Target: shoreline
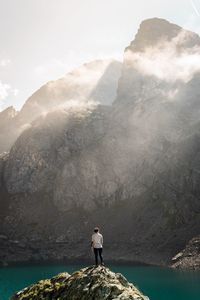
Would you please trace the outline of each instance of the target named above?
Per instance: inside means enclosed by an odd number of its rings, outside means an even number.
[[[19,267],[30,267],[49,266],[56,266],[73,265],[78,266],[82,265],[84,266],[93,265],[93,261],[88,259],[89,260],[77,259],[69,259],[71,260],[53,261],[30,261],[10,262],[0,263],[0,269],[6,268]],[[171,268],[167,265],[163,265],[149,264],[143,262],[137,261],[129,261],[117,260],[119,261],[113,260],[107,260],[105,264],[107,266],[120,266],[141,267],[158,267]]]

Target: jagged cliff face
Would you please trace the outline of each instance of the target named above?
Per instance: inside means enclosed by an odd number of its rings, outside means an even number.
[[[58,110],[38,119],[33,124],[31,128],[22,134],[13,147],[10,153],[4,172],[4,178],[8,192],[12,194],[19,193],[28,193],[32,194],[36,192],[45,193],[52,193],[54,202],[58,204],[58,209],[63,204],[66,208],[72,206],[83,206],[88,209],[91,204],[91,186],[86,194],[85,185],[91,180],[95,180],[94,175],[97,170],[92,171],[94,164],[90,155],[91,148],[96,149],[99,145],[99,141],[101,141],[108,127],[108,115],[110,111],[110,107],[92,106]],[[97,157],[96,165],[100,165],[100,157]],[[88,158],[92,162],[90,167]]]
[[[200,142],[199,129],[199,99],[200,39],[196,34],[183,30],[178,26],[161,19],[151,19],[143,22],[140,27],[135,39],[126,50],[116,99],[112,106],[96,106],[89,103],[71,108],[61,108],[37,119],[19,138],[2,164],[2,190],[7,203],[5,217],[2,221],[2,232],[8,234],[8,240],[4,241],[4,246],[8,249],[15,239],[19,240],[21,245],[15,244],[17,256],[8,252],[7,260],[54,259],[82,258],[87,256],[87,241],[92,226],[97,224],[101,226],[104,233],[108,259],[140,261],[150,263],[163,264],[184,245],[185,241],[198,233],[200,204],[199,199]],[[22,253],[23,246],[26,250],[26,258]],[[30,246],[32,240],[36,241],[34,247]]]
[[[78,106],[82,103],[97,103],[111,105],[116,97],[116,91],[119,77],[121,73],[121,63],[114,60],[98,60],[85,64],[64,76],[64,77],[57,80],[48,82],[33,94],[25,103],[21,110],[17,114],[12,107],[0,113],[0,152],[9,151],[11,147],[22,132],[31,126],[32,121],[36,120],[38,117],[59,108],[64,108],[76,105]]]
[[[200,236],[197,236],[190,240],[183,250],[174,257],[172,259],[172,267],[178,269],[179,269],[200,270]]]

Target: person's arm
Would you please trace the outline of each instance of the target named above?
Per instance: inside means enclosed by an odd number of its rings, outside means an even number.
[[[101,235],[101,243],[103,247],[103,235]]]
[[[93,248],[93,236],[92,234],[91,244],[91,248]]]

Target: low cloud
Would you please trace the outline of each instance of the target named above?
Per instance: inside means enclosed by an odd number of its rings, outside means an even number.
[[[8,97],[12,98],[17,96],[19,92],[19,90],[11,87],[9,84],[5,83],[4,84],[1,80],[0,82],[0,110],[4,109],[4,108],[6,105],[6,100]]]
[[[154,76],[162,80],[169,82],[173,82],[178,81],[187,82],[191,80],[194,75],[200,71],[200,45],[198,46],[189,47],[189,45],[192,40],[192,33],[183,31],[176,37],[170,41],[163,41],[156,45],[155,46],[146,48],[144,52],[137,52],[127,51],[126,56],[126,61],[134,68],[144,75],[150,76]]]
[[[90,96],[95,87],[96,87],[104,74],[106,70],[109,66],[113,60],[97,60],[92,62],[83,65],[69,73],[67,73],[64,77],[60,79],[55,81],[51,81],[47,83],[46,87],[50,95],[55,95],[53,96],[59,100],[63,103],[67,103],[70,101],[79,103],[83,103],[89,101],[87,99],[92,100]],[[56,101],[57,105],[59,104],[59,101]],[[66,97],[66,102],[65,100]]]
[[[8,95],[9,93],[9,91],[11,88],[9,84],[2,83],[0,80],[0,100],[4,100]]]
[[[13,94],[15,97],[19,94],[19,90],[17,89],[13,89]]]
[[[2,83],[0,80],[0,109],[2,109],[3,108],[4,100],[8,97],[10,89],[11,89],[10,85],[8,84]]]
[[[3,59],[1,60],[0,61],[0,67],[5,67],[11,63],[11,60],[9,59]]]
[[[9,96],[12,100],[12,98],[17,96],[19,92],[20,91],[16,88],[10,87],[12,86],[8,83],[2,82],[0,79],[0,110],[4,109],[6,105],[6,100]],[[11,60],[7,58],[3,58],[5,59],[0,59],[0,69],[2,70],[10,64],[11,64]]]

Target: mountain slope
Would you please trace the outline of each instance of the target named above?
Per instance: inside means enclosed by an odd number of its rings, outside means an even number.
[[[90,101],[99,102],[102,104],[106,104],[110,105],[113,101],[115,99],[118,80],[121,73],[121,63],[113,60],[98,60],[85,64],[69,73],[64,77],[57,80],[49,82],[43,86],[26,101],[18,116],[18,122],[29,122],[31,121],[40,115],[58,107],[67,105],[69,101],[79,102],[81,101],[85,102]],[[94,92],[98,90],[100,92]]]
[[[11,147],[17,138],[26,128],[30,127],[32,122],[40,116],[44,115],[53,110],[63,107],[71,106],[75,104],[91,102],[109,105],[115,100],[118,81],[121,71],[121,63],[114,60],[97,60],[83,65],[69,73],[64,77],[57,80],[48,82],[38,90],[27,100],[22,108],[18,113],[14,113],[13,108],[9,108],[0,113],[0,123],[5,122],[5,118],[7,114],[6,125],[0,127],[0,154],[4,151],[9,151]],[[10,111],[12,114],[12,119],[11,117]]]
[[[164,264],[168,263],[173,255],[183,247],[186,241],[198,234],[200,205],[199,199],[200,149],[200,121],[199,84],[200,38],[196,35],[164,20],[155,18],[143,21],[135,39],[125,51],[124,61],[116,98],[112,106],[85,105],[62,109],[49,113],[35,121],[18,139],[2,164],[2,192],[7,193],[3,200],[9,204],[2,220],[2,234],[9,237],[4,243],[4,248],[11,249],[12,240],[20,241],[15,246],[15,253],[4,254],[7,261],[36,260],[57,260],[83,259],[87,257],[88,246],[87,242],[92,227],[99,224],[104,232],[107,255],[107,259],[114,261],[137,261],[145,263]],[[25,259],[21,248],[21,242],[26,250]],[[35,241],[33,250],[32,241]]]

